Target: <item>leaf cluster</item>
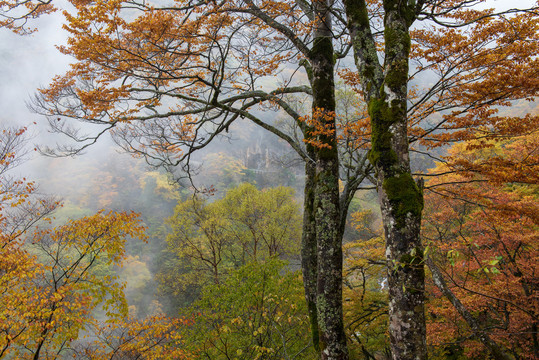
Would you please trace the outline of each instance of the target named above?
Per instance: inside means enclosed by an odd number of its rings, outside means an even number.
[[[175,295],[181,297],[184,292],[191,292],[195,289],[210,283],[219,284],[232,270],[251,262],[261,261],[273,256],[288,257],[297,254],[299,245],[301,220],[299,209],[293,198],[293,189],[281,187],[260,191],[250,184],[244,184],[227,192],[224,198],[210,203],[198,195],[177,205],[174,214],[168,221],[172,231],[167,240],[171,252],[176,255],[176,259],[160,272],[159,277],[162,285],[172,290]]]
[[[185,345],[193,354],[193,358],[230,359],[315,359],[310,341],[309,328],[309,321],[303,296],[303,290],[300,276],[295,272],[289,271],[281,260],[272,258],[262,263],[250,263],[232,272],[222,283],[205,287],[200,300],[196,302],[183,312],[193,318],[193,325],[185,328],[184,337]]]

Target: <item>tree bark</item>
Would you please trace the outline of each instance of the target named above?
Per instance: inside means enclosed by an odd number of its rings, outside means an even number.
[[[316,351],[320,354],[319,335],[318,322],[316,301],[317,293],[317,249],[316,226],[314,206],[315,196],[315,182],[316,170],[315,163],[308,160],[305,164],[304,212],[303,219],[301,257],[303,280],[307,305],[311,327],[313,345]],[[310,145],[307,145],[307,152],[311,159],[315,158],[314,151]]]
[[[385,0],[384,4],[385,16],[384,24],[385,46],[384,82],[380,97],[371,99],[369,103],[372,131],[372,147],[369,156],[377,171],[377,184],[386,239],[386,256],[388,263],[389,309],[389,326],[392,355],[395,360],[419,360],[427,358],[426,341],[426,329],[424,307],[424,279],[423,250],[420,239],[421,216],[423,207],[423,193],[411,176],[407,127],[407,90],[410,43],[409,27],[413,18],[408,8],[396,0]]]
[[[385,52],[384,65],[380,66],[375,42],[371,32],[367,6],[364,0],[344,0],[345,7],[354,50],[354,55],[371,121],[371,149],[369,153],[369,159],[376,171],[377,188],[386,240],[386,257],[388,264],[389,308],[389,327],[392,356],[395,360],[422,360],[427,358],[426,343],[426,329],[424,309],[424,279],[423,252],[420,240],[421,215],[423,207],[423,193],[411,175],[407,126],[407,91],[410,43],[409,27],[415,19],[415,3],[408,4],[397,0],[383,0],[385,14],[384,21]]]
[[[313,44],[311,53],[313,100],[312,110],[314,126],[317,131],[316,136],[317,146],[313,146],[315,153],[314,216],[316,227],[317,253],[317,294],[316,301],[321,359],[349,359],[343,321],[342,298],[342,240],[340,236],[339,159],[336,137],[335,113],[334,57],[331,9],[333,1],[314,1],[315,26]]]

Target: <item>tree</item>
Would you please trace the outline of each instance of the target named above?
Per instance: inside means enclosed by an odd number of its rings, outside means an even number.
[[[484,125],[482,136],[512,135],[534,127],[537,119],[529,115],[517,121],[496,116],[496,106],[508,106],[512,100],[528,98],[537,94],[536,73],[537,22],[535,12],[511,10],[503,13],[469,8],[478,2],[421,0],[416,2],[347,0],[343,1],[177,1],[169,7],[153,7],[134,1],[73,2],[79,13],[67,15],[70,44],[61,50],[75,57],[78,61],[66,75],[58,78],[36,100],[36,108],[51,118],[51,127],[83,143],[64,147],[63,153],[76,154],[108,130],[113,130],[118,141],[129,151],[145,157],[151,163],[171,168],[181,164],[189,172],[191,155],[228,131],[233,123],[245,118],[285,140],[305,162],[306,185],[304,209],[302,260],[306,296],[312,322],[313,342],[323,358],[347,359],[347,351],[342,319],[342,257],[341,242],[348,206],[356,190],[374,166],[384,225],[389,263],[390,327],[393,358],[422,359],[426,357],[424,306],[424,270],[419,232],[423,205],[422,186],[414,181],[410,167],[410,145],[437,147],[448,142],[479,136],[471,128]],[[367,105],[371,128],[349,132],[338,128],[334,84],[337,61],[345,63],[353,50],[356,70],[341,73],[358,90]],[[258,117],[257,107],[279,109],[297,128],[292,133]],[[69,118],[104,126],[96,135],[80,136],[66,123]],[[311,113],[299,114],[286,98],[295,95],[311,95]],[[360,138],[367,132],[371,139],[368,166],[365,151],[349,151],[350,138]],[[408,86],[409,81],[434,74],[435,82],[414,89]],[[278,84],[267,79],[278,74],[283,78]],[[344,191],[339,194],[339,178],[343,175]]]
[[[36,359],[62,353],[85,326],[93,321],[92,311],[100,305],[112,316],[120,316],[127,311],[121,284],[111,274],[110,267],[121,262],[124,255],[125,237],[144,237],[144,228],[134,213],[99,213],[77,220],[71,220],[64,225],[53,228],[46,222],[42,228],[35,228],[40,220],[45,220],[60,205],[53,199],[35,195],[36,185],[23,179],[16,179],[9,175],[10,170],[23,160],[25,140],[24,135],[25,129],[3,129],[0,134],[0,318],[0,356],[10,356]]]
[[[136,215],[131,213],[105,213],[101,212],[92,216],[69,222],[63,226],[34,232],[29,239],[32,245],[26,247],[35,256],[34,275],[28,280],[24,274],[9,274],[10,278],[18,280],[2,295],[3,307],[7,314],[3,325],[7,340],[3,347],[11,347],[16,357],[37,359],[41,356],[46,358],[64,351],[86,325],[95,321],[92,312],[100,305],[108,316],[127,316],[127,308],[122,285],[112,273],[110,266],[120,264],[124,255],[123,250],[126,237],[143,237],[144,228],[138,220]],[[12,299],[20,299],[14,305]],[[23,297],[17,295],[21,292]]]
[[[272,257],[291,257],[298,251],[300,234],[300,215],[298,207],[293,198],[293,189],[281,187],[260,191],[250,184],[244,184],[227,192],[225,197],[210,203],[206,199],[196,196],[177,205],[174,215],[168,221],[172,231],[167,240],[169,251],[173,252],[178,259],[160,270],[161,285],[178,297],[188,289],[191,296],[197,294],[202,286],[210,284],[220,284],[232,270],[252,262],[259,262]]]
[[[525,358],[535,358],[538,352],[537,309],[535,274],[537,270],[537,196],[537,131],[517,138],[483,142],[476,141],[455,145],[450,151],[451,157],[444,163],[440,163],[434,171],[447,173],[449,169],[456,170],[457,174],[448,174],[431,181],[432,195],[427,198],[427,218],[424,235],[437,251],[430,256],[435,264],[430,265],[435,282],[445,296],[450,299],[454,306],[449,308],[437,294],[429,307],[435,320],[430,331],[438,344],[457,343],[452,349],[442,348],[442,352],[451,350],[456,353],[460,352],[466,357],[484,357],[485,349],[479,345],[479,340],[495,359]],[[467,322],[463,325],[461,315]]]
[[[193,325],[184,328],[183,334],[186,348],[193,354],[193,358],[208,359],[311,359],[314,353],[308,332],[309,322],[304,302],[301,281],[298,273],[287,270],[284,262],[275,258],[271,258],[261,263],[250,263],[235,270],[220,284],[213,284],[204,288],[202,297],[189,308],[184,310],[185,315],[193,318]]]
[[[136,53],[142,51],[143,57],[137,55],[125,57],[124,48],[117,53],[113,48],[99,49],[103,60],[117,63],[115,79],[123,77],[121,73],[132,65],[141,66],[140,90],[147,86],[142,84],[168,69],[156,70],[169,62],[165,43],[172,41],[176,43],[179,57],[172,62],[189,63],[185,73],[179,68],[166,83],[183,82],[191,89],[174,104],[173,116],[181,116],[179,123],[173,124],[152,116],[162,111],[160,98],[167,95],[161,92],[159,81],[157,92],[138,103],[130,113],[136,117],[148,111],[149,121],[141,122],[142,127],[161,128],[163,136],[130,137],[139,130],[135,122],[115,134],[127,149],[146,155],[149,161],[160,164],[176,165],[182,156],[180,150],[183,144],[187,146],[185,155],[208,144],[216,135],[226,132],[232,122],[241,117],[245,117],[283,137],[308,163],[310,179],[314,179],[314,165],[318,164],[316,207],[313,197],[307,197],[307,203],[313,218],[308,224],[316,231],[306,231],[305,259],[308,296],[312,305],[318,296],[323,306],[312,307],[313,325],[317,329],[316,311],[324,312],[320,320],[329,354],[346,354],[345,340],[342,328],[341,291],[341,252],[340,245],[341,217],[338,192],[338,154],[334,134],[325,135],[321,132],[310,134],[300,114],[286,106],[286,110],[299,125],[303,133],[302,137],[322,146],[308,146],[308,151],[291,137],[275,127],[265,124],[249,110],[262,102],[287,104],[280,99],[283,94],[312,93],[311,88],[303,86],[278,88],[274,91],[259,91],[254,85],[273,70],[282,69],[277,63],[287,58],[295,59],[297,50],[310,61],[304,64],[310,69],[315,89],[312,122],[320,120],[323,128],[334,128],[333,71],[333,53],[318,51],[326,46],[333,47],[330,37],[330,11],[321,3],[314,11],[328,22],[318,21],[314,27],[295,5],[283,3],[267,9],[261,9],[253,2],[193,4],[178,2],[177,7],[164,10],[146,8],[144,4],[124,4],[141,10],[140,16],[136,22],[131,23],[121,18],[122,2],[109,3],[112,17],[97,19],[95,11],[105,4],[97,3],[92,6],[77,4],[81,16],[91,22],[104,20],[106,28],[119,30],[132,39],[120,42]],[[129,93],[119,89],[109,92],[108,86],[117,81],[111,78],[105,87],[87,88],[80,93],[83,107],[105,93],[109,93],[109,105],[89,106],[87,114],[95,123],[103,124],[101,117],[110,115],[117,120],[128,113],[108,113],[109,107]],[[278,40],[280,36],[271,32],[271,17],[290,12],[301,17],[302,23],[292,18],[287,20],[290,25],[297,25],[299,33],[310,43],[311,33],[317,40],[309,45],[289,30],[285,31],[291,42],[281,49],[268,46],[266,34]],[[238,53],[234,58],[225,56],[236,47],[249,54],[255,49],[261,54],[249,59],[248,70],[241,70],[248,59]],[[59,100],[58,115],[65,115],[58,87],[45,95],[44,100]],[[164,62],[156,68],[144,59],[151,52],[155,52]],[[316,237],[325,256],[313,264],[312,256],[316,256]],[[69,28],[75,38],[87,31],[76,25]],[[218,127],[206,135],[202,135],[212,122]],[[146,31],[155,25],[161,28],[163,37],[152,30]],[[92,87],[93,75],[80,80]],[[247,89],[247,94],[238,97],[232,94]],[[159,158],[163,150],[172,150],[165,158]],[[88,49],[86,42],[81,36],[79,45]],[[54,125],[59,131],[63,125],[61,120]],[[104,121],[116,128],[117,121]],[[79,68],[89,75],[93,70]],[[177,141],[170,141],[169,136],[177,137]],[[133,41],[143,40],[138,46]],[[311,19],[321,19],[310,14]],[[238,69],[229,72],[228,67]]]
[[[495,359],[535,358],[537,332],[534,294],[537,290],[533,279],[537,254],[533,245],[537,240],[536,217],[537,177],[537,131],[519,137],[486,141],[471,141],[455,145],[449,150],[449,154],[431,172],[444,174],[426,184],[428,191],[422,236],[426,239],[428,256],[425,261],[430,270],[427,277],[428,290],[431,295],[427,303],[429,343],[433,346],[429,356],[436,358],[480,358],[491,357]],[[345,280],[345,318],[352,334],[351,351],[357,350],[367,359],[374,358],[384,346],[383,333],[375,324],[377,318],[385,314],[388,306],[378,284],[383,279],[379,267],[385,267],[382,250],[367,212],[351,214],[363,240],[345,244]]]
[[[533,63],[533,52],[537,44],[537,18],[525,12],[515,16],[504,26],[504,17],[498,17],[493,10],[482,11],[465,8],[466,2],[442,2],[421,1],[404,4],[398,1],[383,1],[384,63],[380,64],[367,6],[364,1],[344,1],[353,41],[355,62],[359,72],[358,81],[367,104],[371,121],[372,141],[369,159],[375,167],[386,239],[386,252],[389,265],[389,299],[390,332],[393,359],[426,358],[425,323],[423,307],[424,291],[423,249],[419,235],[423,205],[422,182],[416,184],[411,175],[409,156],[410,141],[436,146],[449,140],[476,137],[470,126],[481,125],[484,130],[480,137],[495,137],[497,132],[509,136],[522,133],[523,127],[535,128],[537,124],[535,117],[526,116],[519,127],[512,120],[494,116],[497,112],[493,105],[510,105],[509,101],[521,98],[524,93],[536,94],[537,86],[531,82],[517,84],[535,72],[530,64],[517,67],[518,73],[507,82],[501,82],[501,78],[506,78],[499,68],[515,65],[514,59],[522,56]],[[418,61],[412,77],[429,68],[439,76],[435,85],[420,92],[419,97],[408,91],[410,59]],[[411,26],[417,20],[431,20],[442,28],[412,30]],[[440,121],[425,117],[437,111],[443,111]],[[495,63],[497,70],[485,75],[485,68],[490,69]],[[463,30],[455,29],[473,29],[472,36],[466,36]],[[529,39],[531,45],[520,42],[525,38]],[[535,30],[519,27],[524,23]],[[495,39],[499,34],[506,34],[500,40]]]
[[[54,199],[46,198],[41,198],[34,196],[36,185],[24,179],[19,179],[11,176],[10,171],[22,162],[26,143],[25,138],[25,128],[3,128],[0,133],[0,300],[1,308],[0,315],[1,323],[0,332],[2,336],[0,344],[0,357],[10,352],[11,343],[21,338],[29,338],[24,332],[26,325],[33,315],[34,305],[31,301],[34,288],[25,286],[25,282],[31,282],[39,277],[42,270],[36,263],[34,258],[23,246],[23,235],[40,220],[47,217],[59,205]]]

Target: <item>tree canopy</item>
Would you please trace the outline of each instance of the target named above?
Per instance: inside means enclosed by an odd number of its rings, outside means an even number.
[[[395,359],[426,359],[424,300],[424,251],[420,235],[425,186],[413,171],[410,160],[415,153],[437,158],[434,148],[461,141],[477,141],[478,148],[488,146],[489,142],[535,132],[538,123],[536,114],[501,115],[500,109],[537,96],[537,8],[500,11],[480,8],[481,1],[456,0],[380,1],[351,0],[281,1],[262,0],[214,1],[175,1],[168,4],[116,1],[71,1],[76,12],[65,12],[70,39],[60,50],[76,59],[70,71],[58,77],[35,98],[34,109],[48,117],[52,130],[63,133],[76,143],[48,152],[75,155],[109,131],[123,148],[157,165],[190,177],[193,167],[192,155],[246,119],[283,139],[305,162],[305,193],[302,250],[303,276],[315,348],[323,359],[348,359],[342,315],[342,238],[350,201],[363,182],[369,180],[377,187],[386,241],[391,352]],[[337,106],[335,83],[341,77],[365,103],[345,119]],[[284,125],[261,115],[261,110],[275,110],[287,115]],[[96,130],[90,134],[78,132],[70,120],[92,123]],[[303,111],[293,101],[308,98],[309,109]],[[459,171],[473,171],[473,162],[462,162]]]

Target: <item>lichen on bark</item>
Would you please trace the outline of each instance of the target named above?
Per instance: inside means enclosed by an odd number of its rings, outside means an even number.
[[[386,253],[389,266],[388,273],[390,304],[390,332],[392,355],[394,360],[426,360],[426,331],[424,309],[424,274],[423,254],[419,235],[423,202],[422,191],[413,179],[410,169],[407,127],[407,91],[410,43],[409,26],[411,24],[409,7],[396,0],[384,0],[384,8],[386,12],[384,21],[385,51],[383,80],[368,99],[368,111],[371,118],[371,149],[368,156],[377,171],[377,187],[379,194],[386,238]],[[377,85],[373,78],[370,84]]]
[[[304,204],[304,213],[303,224],[301,256],[303,277],[304,281],[305,294],[311,327],[311,332],[314,349],[320,354],[318,320],[316,303],[317,289],[317,251],[316,228],[314,200],[315,202],[315,168],[314,161],[308,161],[305,165],[305,171],[306,177],[305,181]],[[309,145],[307,145],[307,151],[311,159],[314,158],[314,149]]]
[[[312,147],[315,166],[313,209],[316,238],[316,291],[316,309],[317,327],[312,327],[318,334],[320,359],[347,360],[348,356],[343,320],[342,301],[342,254],[340,230],[339,165],[339,156],[335,131],[328,131],[316,135],[317,146]],[[313,44],[309,58],[312,70],[311,84],[313,93],[312,116],[315,126],[331,130],[336,128],[335,111],[336,107],[335,98],[333,34],[331,28],[331,1],[313,2],[315,15]],[[312,137],[312,132],[306,135]],[[311,322],[315,319],[311,315]]]

